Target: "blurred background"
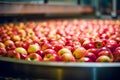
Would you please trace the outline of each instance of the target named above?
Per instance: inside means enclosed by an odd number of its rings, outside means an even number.
[[[54,16],[59,14],[59,16],[65,16],[69,14],[70,16],[72,15],[76,16],[80,15],[79,16],[83,15],[87,16],[86,15],[94,16],[98,18],[119,18],[120,12],[120,6],[119,4],[120,0],[0,0],[0,13],[2,16],[6,14],[8,15],[9,14],[45,14],[49,15],[54,14]]]

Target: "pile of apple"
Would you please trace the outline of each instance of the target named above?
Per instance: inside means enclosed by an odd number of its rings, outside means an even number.
[[[0,25],[0,56],[15,58],[20,60],[21,59],[31,61],[37,61],[44,62],[48,61],[65,62],[119,62],[120,60],[120,21],[118,20],[85,20],[77,19],[74,19],[70,20],[57,20],[37,21],[29,21],[25,23],[24,22],[14,23],[7,23]]]

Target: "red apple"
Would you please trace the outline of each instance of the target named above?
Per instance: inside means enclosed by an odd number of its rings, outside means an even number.
[[[76,62],[76,60],[72,54],[68,53],[65,53],[60,57],[61,61],[68,62]]]
[[[72,52],[67,48],[63,48],[58,51],[58,55],[61,56],[66,53],[72,54]]]
[[[42,49],[43,51],[47,49],[52,49],[52,45],[48,43],[44,43],[41,47],[41,51]]]
[[[36,53],[32,53],[28,55],[25,59],[25,60],[32,61],[42,61],[42,57]]]
[[[77,61],[80,62],[94,62],[88,57],[82,57]]]
[[[20,54],[14,50],[11,50],[7,51],[7,57],[16,58],[16,59],[20,59]]]
[[[113,52],[114,52],[115,48],[118,47],[118,43],[114,40],[108,40],[106,46],[107,47]]]
[[[24,43],[21,41],[15,41],[15,43],[14,43],[16,47],[21,47]]]
[[[62,44],[54,44],[53,47],[54,45],[54,50],[57,52],[64,47],[63,46]]]
[[[15,43],[11,40],[7,40],[3,43],[7,46],[11,44],[13,44]]]
[[[120,62],[120,47],[116,48],[113,54],[115,59],[113,60],[116,62]]]
[[[78,47],[78,48],[74,50],[73,54],[76,59],[78,59],[86,55],[87,51],[84,47]]]
[[[38,50],[36,53],[40,55],[42,57],[44,57],[45,54],[44,53],[42,50]]]
[[[5,56],[6,56],[7,52],[5,48],[0,47],[0,55]]]
[[[5,40],[5,44],[4,42],[6,49],[10,50],[11,49],[15,49],[15,45],[13,41],[11,40],[7,40],[6,42]]]
[[[98,57],[104,55],[109,57],[112,62],[114,59],[112,52],[108,50],[103,50],[105,51],[101,51],[98,53]]]
[[[83,45],[82,46],[86,49],[95,48],[95,46],[94,42],[90,41],[86,42],[88,41],[84,41]]]
[[[75,49],[73,46],[65,46],[63,47],[68,49],[73,53]]]
[[[43,59],[43,61],[60,61],[60,59],[58,55],[54,53],[46,53]]]
[[[110,58],[111,57],[109,57],[105,55],[101,55],[103,56],[99,56],[96,60],[96,62],[112,62]]]
[[[87,52],[85,56],[86,57],[90,58],[92,61],[95,61],[97,57],[96,56],[95,54],[91,52]]]
[[[51,49],[48,49],[44,50],[44,55],[49,54],[57,54],[57,52],[55,50]]]
[[[100,50],[96,48],[92,48],[87,50],[88,52],[92,52],[93,53],[97,56]]]

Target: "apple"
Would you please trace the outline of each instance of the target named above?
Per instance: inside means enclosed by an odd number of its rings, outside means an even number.
[[[95,61],[97,57],[96,56],[95,54],[91,52],[87,52],[85,56],[86,57],[90,58],[92,61]]]
[[[54,53],[46,53],[44,57],[43,56],[43,61],[60,61],[60,59],[58,55]]]
[[[66,53],[72,54],[72,52],[67,48],[63,48],[58,51],[58,55],[61,56]]]
[[[38,50],[36,53],[40,55],[42,57],[44,57],[45,54],[44,53],[42,50]]]
[[[13,35],[12,38],[13,41],[20,41],[21,39],[19,35]]]
[[[108,40],[106,46],[107,47],[113,52],[114,52],[115,48],[119,46],[118,45],[117,41],[113,40]]]
[[[114,59],[112,52],[108,50],[103,50],[105,51],[101,51],[98,53],[98,57],[104,55],[109,57],[112,62]]]
[[[77,61],[80,62],[94,62],[88,57],[82,57]]]
[[[27,48],[28,53],[33,53],[37,52],[40,48],[41,47],[37,44],[31,44],[30,46],[29,44],[28,50]]]
[[[0,42],[2,42],[2,38],[0,36]]]
[[[6,56],[7,52],[11,53],[13,49],[14,50],[20,55],[20,59],[26,59],[28,55],[32,54],[33,53],[38,55],[42,57],[43,58],[47,58],[44,60],[49,61],[57,61],[55,55],[60,58],[64,55],[65,56],[67,55],[75,58],[75,61],[80,60],[86,62],[94,62],[98,60],[98,61],[104,59],[104,56],[107,56],[106,60],[110,61],[109,60],[109,57],[112,63],[114,61],[119,62],[120,60],[119,61],[120,34],[119,23],[113,20],[80,20],[77,19],[73,20],[49,20],[41,22],[42,21],[33,22],[35,21],[29,21],[25,23],[21,22],[16,24],[12,23],[6,24],[6,23],[1,25],[0,30],[0,55],[5,56]],[[65,57],[63,57],[63,61],[67,61]],[[68,60],[68,61],[72,61],[69,57]],[[102,55],[102,59],[101,58]]]
[[[109,37],[107,34],[103,33],[102,35],[101,33],[100,39],[108,39]]]
[[[41,50],[43,50],[43,51],[47,49],[52,49],[52,45],[49,43],[45,43],[41,46]]]
[[[101,55],[103,56],[99,56],[96,60],[96,62],[112,62],[110,58],[111,57],[109,57],[105,55]]]
[[[28,48],[30,44],[25,43],[21,45],[24,49],[28,50]]]
[[[76,49],[72,46],[65,46],[63,47],[69,49],[73,54],[73,51]]]
[[[11,40],[7,40],[4,42],[5,46],[7,46],[11,44],[13,44],[15,43]]]
[[[97,56],[100,50],[96,48],[91,48],[86,51],[89,52],[93,53]]]
[[[14,49],[16,50],[15,51],[19,53],[20,54],[28,55],[27,54],[26,48],[25,50],[23,47],[18,47]]]
[[[44,50],[44,52],[45,56],[47,54],[57,54],[57,52],[55,50],[51,49],[48,49]]]
[[[25,59],[25,60],[32,61],[42,61],[42,57],[39,55],[35,53],[32,53],[28,55]]]
[[[7,52],[5,48],[0,47],[0,55],[5,56],[6,56]]]
[[[119,47],[117,48],[116,48],[113,54],[115,59],[114,60],[115,62],[119,62],[120,60],[120,47]]]
[[[54,50],[57,52],[64,47],[63,46],[62,44],[54,44],[53,47],[54,45]]]
[[[82,46],[86,49],[95,48],[95,46],[94,42],[90,41],[86,42],[88,41],[84,41],[83,45]]]
[[[87,51],[84,47],[79,47],[75,49],[73,53],[73,56],[77,59],[78,59],[86,55]]]
[[[106,46],[101,48],[100,47],[99,52],[102,51],[106,51],[106,50],[111,52],[111,50],[107,47]]]
[[[11,50],[7,51],[7,57],[16,58],[16,59],[20,59],[20,54],[14,50]]]
[[[4,43],[0,42],[0,46],[1,48],[5,48],[5,47]]]
[[[60,59],[62,60],[60,61],[69,62],[76,62],[76,60],[74,56],[72,54],[68,53],[63,53],[65,54],[61,55]]]
[[[11,49],[15,49],[16,46],[15,45],[13,41],[12,40],[8,40],[4,42],[6,49],[10,50]]]

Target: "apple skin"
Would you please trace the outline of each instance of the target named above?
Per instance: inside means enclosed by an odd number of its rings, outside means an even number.
[[[82,57],[77,61],[80,62],[94,62],[88,57]]]
[[[96,62],[112,62],[110,58],[111,57],[109,57],[105,55],[101,55],[103,56],[99,56],[96,60]]]
[[[38,50],[36,53],[40,55],[42,57],[44,57],[45,54],[44,53],[42,50]]]
[[[115,49],[116,48],[118,47],[118,45],[117,41],[113,40],[108,40],[106,44],[106,48],[107,46],[113,53]]]
[[[30,44],[28,44],[24,43],[23,45],[22,43],[22,47],[27,50],[28,50],[28,48]]]
[[[44,55],[43,60],[46,61],[59,61],[60,60],[58,54],[57,56],[57,52],[55,50],[51,49],[48,49],[44,50]]]
[[[40,48],[38,44],[31,44],[30,46],[29,44],[28,50],[27,48],[28,53],[33,53],[37,52]]]
[[[102,51],[106,51],[106,50],[111,52],[111,50],[107,47],[106,46],[101,48],[100,47],[99,52]]]
[[[20,54],[14,50],[10,50],[8,51],[7,52],[7,57],[16,58],[17,59],[21,59],[20,56]]]
[[[73,53],[73,56],[77,59],[78,59],[86,55],[87,51],[84,47],[79,47],[75,49]]]
[[[25,60],[32,61],[42,61],[42,57],[36,53],[32,53],[28,55],[25,59]]]
[[[73,53],[75,49],[73,46],[65,46],[63,47],[68,49]]]
[[[20,41],[21,39],[19,35],[13,35],[12,38],[13,41]]]
[[[56,54],[52,53],[48,53],[43,57],[43,61],[60,61],[60,57]]]
[[[15,51],[19,53],[19,54],[23,54],[27,55],[28,54],[26,50],[22,47],[19,47],[15,48]]]
[[[113,54],[115,59],[113,60],[116,62],[120,62],[120,47],[116,48]]]
[[[86,49],[95,48],[95,46],[94,42],[90,41],[86,42],[88,41],[84,41],[83,45],[82,46]]]
[[[21,41],[15,41],[15,46],[17,47],[21,47],[24,43]]]
[[[65,53],[60,57],[61,61],[68,62],[76,62],[76,61],[75,57],[71,54],[69,53]]]
[[[12,40],[8,40],[4,42],[5,46],[7,50],[14,49],[15,49],[15,45],[13,41]]]
[[[0,48],[5,48],[5,47],[4,43],[0,42]]]
[[[15,49],[17,47],[13,44],[10,44],[6,46],[6,49],[9,50]]]
[[[15,43],[11,40],[7,40],[4,42],[5,46],[7,46],[11,44],[13,44]]]
[[[44,55],[51,54],[57,54],[57,52],[55,50],[51,49],[48,49],[44,50]]]
[[[0,47],[0,55],[5,56],[6,56],[7,52],[5,48]]]
[[[41,47],[41,51],[42,49],[43,51],[47,49],[52,49],[52,45],[48,43],[44,43]]]
[[[110,37],[106,34],[104,33],[100,35],[100,39],[108,39]]]
[[[116,52],[116,50],[120,50],[120,46],[118,46],[115,50]]]
[[[2,42],[2,38],[0,36],[0,42]]]
[[[53,47],[54,45],[54,50],[57,52],[64,47],[63,46],[62,44],[54,44]]]
[[[98,54],[98,57],[102,56],[105,55],[103,56],[108,56],[110,58],[111,62],[114,60],[114,57],[111,51],[105,50],[104,51],[100,51]]]
[[[91,52],[87,52],[85,56],[86,57],[90,58],[91,60],[95,62],[96,58],[97,58],[95,54]]]
[[[87,52],[90,52],[95,54],[96,56],[97,57],[100,50],[96,48],[90,48],[92,49],[88,49]]]
[[[58,51],[58,55],[61,56],[66,53],[72,54],[72,52],[67,48],[63,48]]]

